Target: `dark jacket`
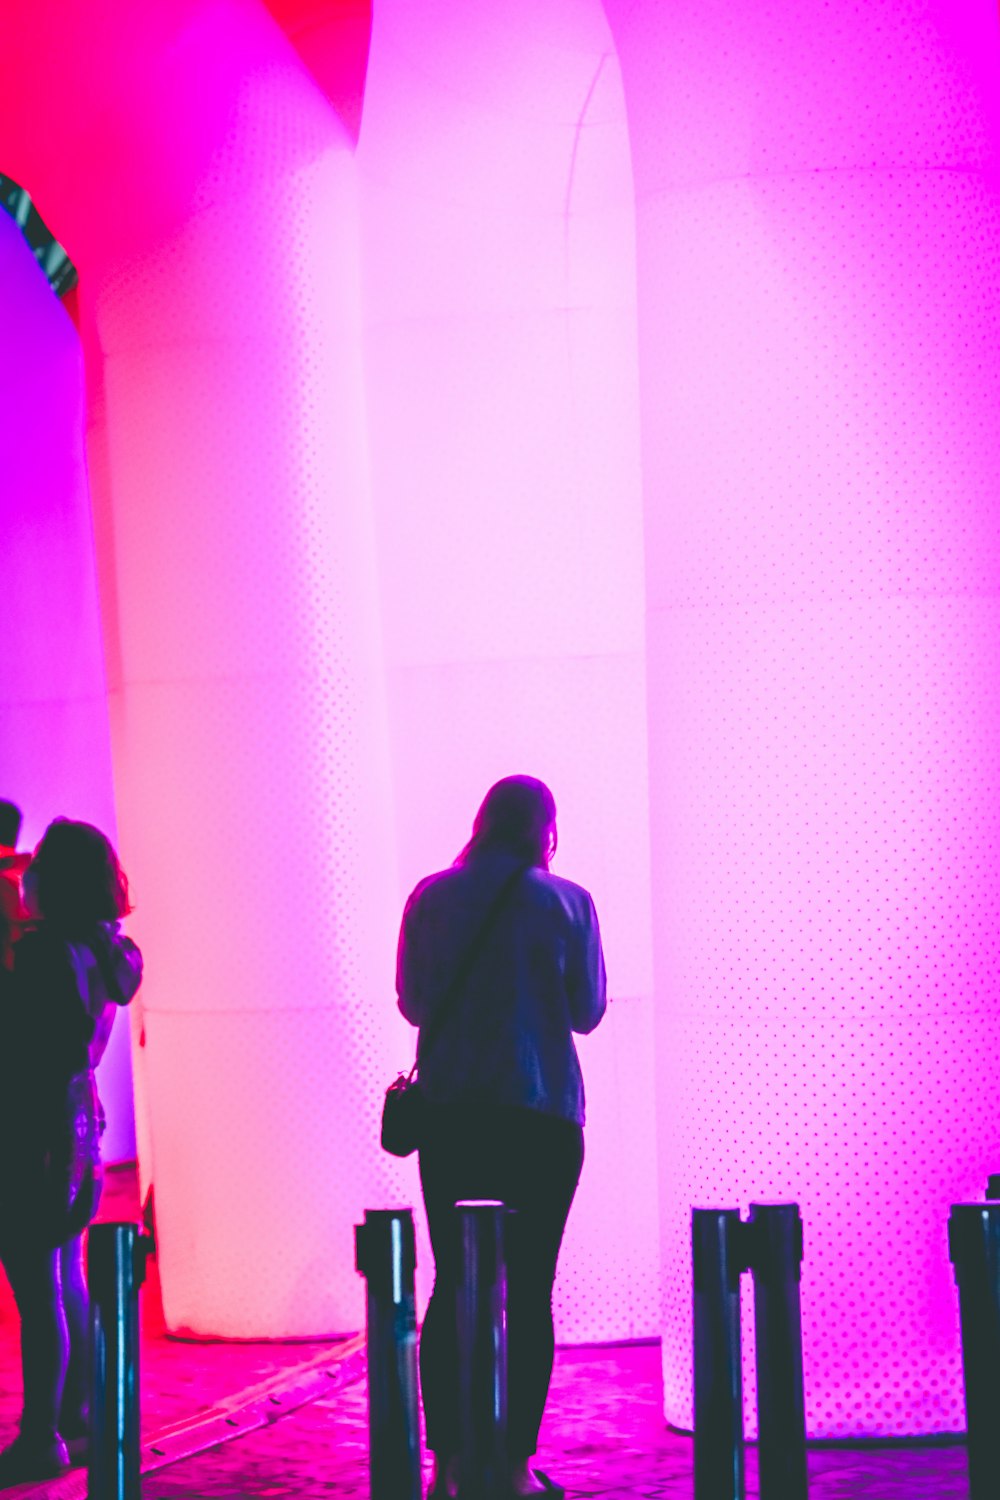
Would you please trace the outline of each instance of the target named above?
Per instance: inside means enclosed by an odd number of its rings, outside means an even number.
[[[588,891],[539,867],[526,869],[505,902],[450,1015],[429,1053],[420,1046],[419,1080],[428,1098],[435,1103],[476,1103],[530,1108],[583,1125],[585,1113],[583,1081],[572,1033],[592,1032],[606,1012],[606,982],[598,919]],[[397,964],[398,1008],[409,1022],[423,1029],[431,1019],[499,889],[519,865],[515,857],[486,852],[421,881],[408,900],[402,921]]]
[[[55,1244],[80,1229],[71,1213],[83,1187],[99,1169],[104,1116],[95,1085],[94,1070],[106,1048],[117,1008],[128,1004],[142,981],[142,958],[137,946],[118,932],[118,923],[100,923],[84,934],[67,935],[44,922],[26,933],[16,946],[13,975],[4,975],[0,995],[0,1215],[36,1220],[45,1238]]]

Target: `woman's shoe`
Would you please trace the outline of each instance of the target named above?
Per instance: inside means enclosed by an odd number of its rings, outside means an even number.
[[[63,1439],[57,1434],[52,1438],[39,1441],[27,1437],[22,1433],[7,1447],[0,1452],[0,1489],[29,1482],[56,1478],[66,1473],[70,1467],[69,1455]]]
[[[70,1464],[74,1467],[85,1466],[89,1463],[90,1445],[90,1440],[87,1433],[64,1438]]]
[[[534,1476],[544,1485],[544,1493],[548,1500],[565,1500],[566,1492],[565,1487],[557,1483],[542,1471],[534,1469]]]
[[[565,1500],[566,1491],[564,1487],[558,1484],[542,1471],[525,1465],[524,1472],[516,1472],[512,1475],[511,1494],[518,1500],[533,1500],[535,1496],[540,1500]]]
[[[85,1465],[89,1458],[90,1434],[89,1411],[83,1410],[72,1413],[61,1413],[59,1424],[59,1431],[66,1445],[70,1462],[74,1466]]]
[[[427,1493],[427,1500],[455,1500],[458,1489],[458,1461],[455,1456],[445,1461],[436,1460],[435,1475],[433,1482]]]

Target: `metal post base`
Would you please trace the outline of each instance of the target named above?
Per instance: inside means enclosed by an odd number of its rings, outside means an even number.
[[[692,1232],[694,1287],[695,1500],[743,1500],[745,1488],[740,1311],[740,1276],[745,1267],[743,1230],[738,1209],[693,1209]]]
[[[970,1500],[994,1500],[1000,1481],[1000,1202],[952,1205],[949,1223],[949,1247],[959,1291],[967,1428]]]
[[[414,1279],[416,1259],[412,1210],[366,1210],[364,1224],[355,1227],[356,1265],[367,1281],[367,1339],[370,1481],[371,1500],[422,1500]]]
[[[91,1307],[92,1351],[91,1429],[87,1500],[140,1500],[139,1314],[137,1293],[145,1277],[146,1259],[153,1242],[135,1223],[93,1224],[88,1233],[88,1279]]]
[[[759,1484],[761,1500],[806,1500],[808,1490],[801,1323],[800,1282],[803,1242],[802,1221],[797,1204],[751,1204],[747,1229],[754,1288],[757,1387]]]
[[[502,1203],[492,1200],[458,1202],[456,1207],[461,1250],[461,1267],[457,1298],[457,1317],[460,1399],[460,1479],[459,1500],[505,1500],[509,1493],[509,1467],[507,1449],[506,1271],[504,1251],[504,1223],[507,1210]]]

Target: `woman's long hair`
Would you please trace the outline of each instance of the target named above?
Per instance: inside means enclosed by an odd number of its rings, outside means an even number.
[[[556,806],[552,793],[544,783],[530,776],[517,775],[504,778],[493,785],[487,793],[475,817],[471,838],[456,859],[455,864],[463,864],[478,854],[494,851],[515,855],[530,865],[547,868],[556,846]]]
[[[110,842],[97,828],[87,823],[58,818],[48,826],[25,874],[25,880],[31,889],[32,899],[41,917],[67,931],[85,931],[101,921],[112,921],[127,914],[131,909],[127,879]]]

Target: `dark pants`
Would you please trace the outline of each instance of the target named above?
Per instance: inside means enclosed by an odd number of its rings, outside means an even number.
[[[83,1233],[77,1233],[58,1248],[51,1248],[30,1229],[24,1233],[23,1223],[6,1226],[0,1240],[0,1256],[20,1314],[23,1391],[22,1432],[31,1442],[50,1443],[58,1430],[64,1436],[77,1436],[85,1431],[88,1417],[90,1368],[89,1349],[89,1301],[83,1266]],[[96,1210],[100,1192],[100,1173],[89,1175],[72,1207],[74,1221],[86,1223]]]
[[[523,1461],[535,1452],[551,1374],[554,1348],[551,1299],[558,1252],[583,1161],[582,1127],[530,1109],[441,1106],[432,1110],[426,1142],[420,1153],[420,1173],[435,1261],[435,1286],[423,1326],[420,1350],[421,1380],[428,1446],[443,1459],[459,1452],[456,1302],[459,1273],[459,1248],[455,1202],[464,1199],[498,1199],[514,1210],[507,1225],[508,1345],[508,1450],[512,1462]]]

